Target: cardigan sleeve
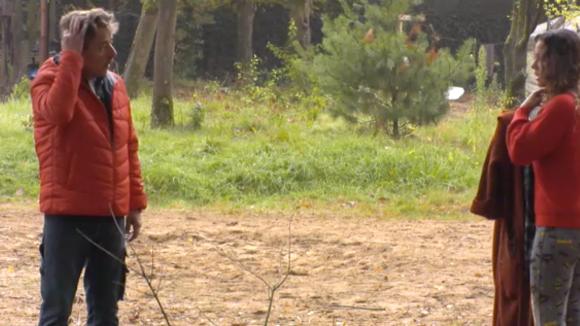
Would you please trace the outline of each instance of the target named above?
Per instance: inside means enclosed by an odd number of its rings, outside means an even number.
[[[516,111],[513,121],[510,124],[507,133],[507,141],[510,158],[515,164],[522,165],[530,164],[534,161],[548,155],[561,144],[566,135],[573,131],[575,120],[575,100],[571,95],[563,94],[555,97],[549,101],[535,119],[529,121],[528,117],[530,109],[525,108],[521,108]]]

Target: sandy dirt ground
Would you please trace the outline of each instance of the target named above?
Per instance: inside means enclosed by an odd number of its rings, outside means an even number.
[[[241,214],[221,214],[201,211],[151,210],[144,214],[145,224],[142,237],[133,243],[174,325],[263,325],[268,305],[268,288],[257,276],[274,285],[287,271],[289,223],[291,219],[291,270],[285,283],[276,293],[269,325],[489,325],[492,311],[493,292],[490,253],[492,223],[474,218],[468,221],[397,221],[360,218],[341,211],[339,217],[332,213],[261,214],[248,212]],[[33,206],[0,204],[0,326],[35,325],[39,303],[38,246],[40,242],[42,219]],[[131,272],[128,279],[126,299],[120,304],[121,325],[165,325],[155,301],[142,278],[135,272]],[[85,325],[84,294],[80,286],[70,325]],[[134,256],[127,259],[131,270],[139,270]]]

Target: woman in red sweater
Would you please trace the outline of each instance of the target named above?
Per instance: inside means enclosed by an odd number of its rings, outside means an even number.
[[[534,205],[537,228],[532,250],[530,277],[533,313],[536,325],[580,325],[580,115],[577,105],[578,82],[580,78],[580,39],[576,33],[568,30],[549,31],[536,39],[533,67],[540,89],[530,95],[517,110],[507,132],[507,144],[510,157],[514,164],[521,165],[532,164],[535,177],[534,186]]]

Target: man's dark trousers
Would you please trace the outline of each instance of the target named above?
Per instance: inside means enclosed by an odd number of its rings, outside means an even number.
[[[40,247],[41,257],[41,289],[42,301],[39,326],[66,326],[68,322],[82,269],[85,268],[84,283],[88,315],[87,326],[118,326],[117,309],[117,301],[122,298],[124,292],[125,268],[121,262],[110,255],[111,254],[123,261],[125,256],[124,229],[124,223],[123,218],[78,216],[60,216],[46,215],[44,219],[43,239]],[[101,248],[90,242],[96,242]],[[109,253],[103,252],[105,248]]]

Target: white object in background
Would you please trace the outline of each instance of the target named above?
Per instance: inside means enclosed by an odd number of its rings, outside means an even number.
[[[448,89],[446,94],[447,98],[447,99],[452,101],[460,99],[464,94],[465,92],[464,88],[459,87],[455,87],[453,86]]]

